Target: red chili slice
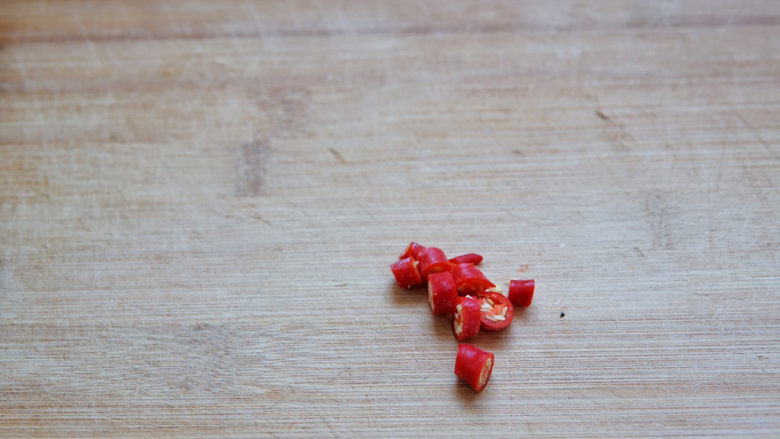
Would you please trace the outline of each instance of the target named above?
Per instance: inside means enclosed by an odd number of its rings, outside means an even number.
[[[533,298],[535,286],[535,280],[510,280],[508,295],[509,300],[514,304],[523,307],[529,307]]]
[[[398,261],[390,266],[397,283],[402,288],[410,288],[414,286],[422,284],[422,280],[417,266],[417,262],[411,256]]]
[[[413,241],[412,240],[403,253],[399,257],[399,259],[403,259],[411,256],[416,259],[419,259],[419,253],[427,248],[425,247]]]
[[[483,329],[494,331],[502,329],[509,326],[513,318],[513,307],[508,298],[497,292],[485,292],[479,298],[481,313],[481,324]]]
[[[445,271],[432,274],[428,276],[428,297],[433,315],[450,314],[455,312],[456,302],[458,298],[457,292],[454,281],[450,273]]]
[[[454,279],[459,294],[480,294],[486,289],[496,287],[493,283],[489,281],[479,268],[472,264],[464,263],[466,264],[458,264],[454,265],[449,269]]]
[[[441,249],[434,247],[429,247],[419,252],[419,267],[423,280],[427,279],[427,276],[433,273],[449,270],[452,264],[450,264],[445,254]]]
[[[450,262],[454,264],[467,263],[475,264],[476,265],[480,263],[484,259],[481,255],[473,253],[469,253],[467,254],[459,255],[459,256],[449,259],[449,263]]]
[[[469,344],[463,343],[459,345],[454,370],[455,375],[469,384],[474,390],[478,392],[484,389],[490,378],[494,362],[494,354]]]
[[[453,317],[453,332],[457,340],[464,340],[478,334],[480,329],[481,315],[480,304],[478,300],[470,296],[466,296],[457,298],[455,309],[455,313]]]

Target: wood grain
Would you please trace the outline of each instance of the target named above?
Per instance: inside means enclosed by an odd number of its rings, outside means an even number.
[[[387,2],[5,1],[0,10],[0,437],[439,437],[491,433],[498,437],[776,437],[780,427],[780,193],[780,5],[774,1],[667,1]],[[485,255],[484,272],[493,279],[536,278],[535,303],[504,333],[479,335],[474,343],[497,354],[494,374],[488,388],[478,396],[452,375],[456,346],[446,319],[431,317],[424,293],[395,288],[387,266],[411,239],[440,246],[450,254],[475,250]]]

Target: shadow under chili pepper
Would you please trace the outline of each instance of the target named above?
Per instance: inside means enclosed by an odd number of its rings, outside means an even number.
[[[528,323],[536,318],[536,310],[533,306],[527,307],[514,306],[514,313],[513,322],[517,322],[524,325]]]
[[[415,287],[408,289],[401,288],[394,282],[389,286],[392,290],[392,298],[396,305],[411,306],[419,306],[423,305],[428,306],[427,297],[427,290],[422,286]]]
[[[428,310],[431,318],[430,323],[434,335],[439,339],[443,341],[451,341],[457,350],[458,342],[453,333],[452,320],[452,314],[438,315],[433,315],[430,312],[430,307],[428,306]]]
[[[508,327],[498,331],[493,331],[481,330],[479,334],[476,336],[464,341],[466,343],[472,344],[486,350],[492,352],[498,356],[502,352],[506,350],[507,346],[512,346],[513,333],[511,325]]]
[[[455,384],[458,397],[463,403],[470,405],[474,403],[482,394],[488,390],[487,388],[483,389],[481,392],[477,392],[472,388],[465,382],[459,379],[453,375],[456,380]]]

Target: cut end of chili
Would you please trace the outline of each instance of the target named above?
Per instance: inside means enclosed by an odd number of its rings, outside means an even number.
[[[530,306],[533,298],[535,287],[535,280],[510,280],[508,295],[510,301],[517,306],[526,307]]]
[[[502,329],[508,326],[512,322],[513,316],[513,307],[509,299],[499,293],[491,292],[481,295],[479,298],[481,314],[481,325],[483,329],[494,331]]]
[[[494,364],[494,354],[469,344],[463,343],[459,345],[454,371],[456,376],[470,385],[474,390],[478,392],[484,389],[488,382],[492,373],[492,369]]]
[[[479,381],[480,390],[484,388],[487,384],[492,373],[493,363],[493,358],[492,354],[485,362],[482,368]]]
[[[466,296],[457,298],[455,309],[455,313],[453,316],[453,333],[458,340],[464,340],[469,338],[478,334],[481,326],[481,313],[480,302],[476,299],[470,296]]]
[[[407,289],[417,285],[421,285],[423,282],[419,272],[417,262],[411,256],[400,260],[390,266],[392,272],[399,287]]]

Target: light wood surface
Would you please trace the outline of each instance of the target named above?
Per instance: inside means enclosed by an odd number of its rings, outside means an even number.
[[[778,437],[780,426],[780,3],[776,1],[414,1],[226,1],[3,1],[0,14],[0,437]],[[500,284],[510,277],[537,279],[535,302],[503,333],[481,334],[472,343],[496,353],[494,374],[486,390],[477,396],[452,373],[457,346],[446,318],[431,317],[424,292],[395,288],[388,266],[411,239],[455,253],[482,252],[485,273]]]

